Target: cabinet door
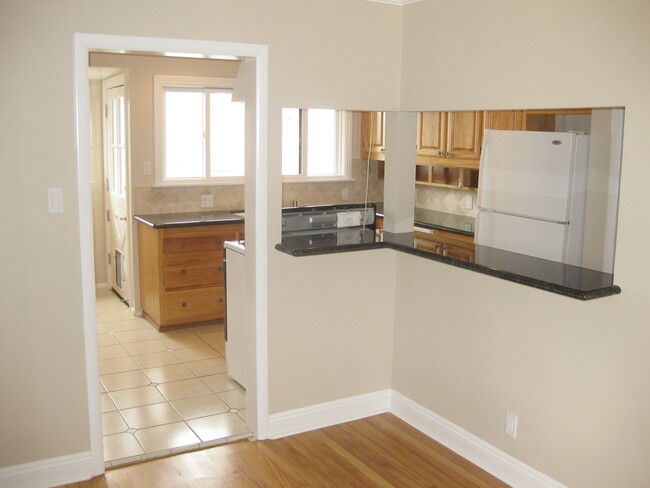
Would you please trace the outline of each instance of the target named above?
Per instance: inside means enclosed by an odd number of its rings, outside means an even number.
[[[417,118],[417,143],[416,155],[428,157],[435,156],[444,156],[446,139],[445,136],[447,128],[447,114],[444,112],[419,112]]]
[[[484,129],[505,130],[521,130],[522,126],[522,111],[518,110],[501,110],[497,111],[488,111],[484,112]]]
[[[445,155],[450,158],[473,159],[479,159],[482,140],[482,112],[478,111],[467,111],[465,112],[448,112],[448,119],[447,143]]]
[[[362,112],[361,117],[361,157],[365,159],[369,157],[374,160],[384,160],[385,144],[385,112]]]

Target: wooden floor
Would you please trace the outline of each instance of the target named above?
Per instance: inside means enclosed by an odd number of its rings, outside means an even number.
[[[276,440],[246,441],[114,469],[93,480],[67,485],[67,488],[137,487],[141,488],[196,487],[389,487],[500,488],[508,486],[390,414],[384,414],[372,417]]]

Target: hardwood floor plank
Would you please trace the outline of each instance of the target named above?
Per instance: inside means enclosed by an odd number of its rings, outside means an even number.
[[[64,488],[250,488],[372,488],[507,488],[507,485],[390,414],[384,414],[279,439],[260,441],[245,441],[109,470],[103,476],[84,482],[68,485]]]

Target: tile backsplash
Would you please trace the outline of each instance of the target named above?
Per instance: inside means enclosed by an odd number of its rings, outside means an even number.
[[[132,193],[134,214],[152,214],[189,212],[210,210],[201,207],[201,195],[212,195],[214,200],[213,210],[240,210],[244,208],[244,185],[220,185],[218,186],[183,187],[134,187]],[[336,203],[359,203],[364,201],[366,185],[366,162],[355,158],[352,162],[352,179],[344,182],[292,183],[283,184],[282,206],[289,206],[296,200],[300,206]],[[369,202],[383,202],[383,180],[377,179],[377,163],[371,160],[369,176],[368,197]],[[347,192],[347,199],[343,196]]]
[[[451,188],[429,187],[416,184],[415,207],[466,216],[476,217],[477,213],[476,201],[477,191],[455,189]],[[467,204],[470,197],[472,201],[472,208],[468,209]]]

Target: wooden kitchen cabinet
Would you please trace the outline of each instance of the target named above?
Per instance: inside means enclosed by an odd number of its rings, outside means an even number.
[[[416,183],[426,185],[444,187],[474,189],[478,188],[478,174],[483,128],[483,113],[479,111],[467,111],[465,112],[420,112],[417,116],[416,157]]]
[[[457,259],[470,262],[474,262],[475,256],[475,247],[473,238],[465,235],[436,229],[428,230],[415,228],[414,233],[414,245],[416,248]]]
[[[479,160],[483,129],[483,113],[479,111],[467,111],[463,112],[418,112],[417,121],[416,162],[421,163],[453,167],[475,167],[479,165],[473,162]],[[468,164],[466,160],[473,161]]]
[[[500,110],[496,111],[484,111],[484,129],[505,130],[522,130],[522,119],[523,111],[519,110]]]
[[[381,161],[385,161],[385,112],[361,112],[361,158]]]
[[[224,262],[224,241],[243,239],[244,228],[243,224],[217,224],[201,226],[189,226],[156,228],[138,221],[138,237],[140,292],[143,314],[156,324],[159,329],[224,318],[225,303]]]

